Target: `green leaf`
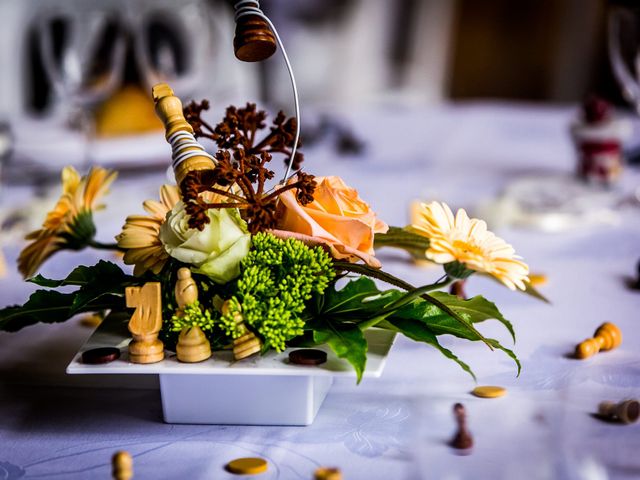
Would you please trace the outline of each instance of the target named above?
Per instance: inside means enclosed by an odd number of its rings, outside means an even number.
[[[122,297],[111,295],[104,295],[98,300],[87,303],[74,312],[71,308],[77,293],[63,293],[45,290],[38,290],[31,295],[29,299],[24,305],[8,307],[0,310],[0,330],[13,332],[25,327],[39,322],[46,323],[56,323],[65,321],[75,314],[84,311],[94,311],[117,308],[124,308],[124,301]]]
[[[369,265],[356,264],[348,262],[334,261],[334,267],[339,271],[347,271],[357,273],[379,279],[409,292],[417,289],[403,280],[383,271],[367,266]],[[428,294],[422,294],[421,298],[445,312],[462,325],[473,331],[489,348],[493,348],[491,345],[469,321],[452,310],[437,299]]]
[[[326,328],[314,330],[314,341],[321,343],[326,343],[336,354],[340,358],[346,359],[355,369],[357,376],[357,383],[360,383],[366,365],[368,345],[362,331],[355,325],[341,325],[337,326],[327,322]]]
[[[481,337],[477,334],[475,329],[471,329],[457,321],[449,315],[435,306],[423,301],[417,301],[405,306],[386,319],[387,322],[392,323],[398,319],[422,321],[435,336],[449,334],[466,340],[475,341],[485,340],[494,348],[501,350],[514,360],[517,366],[519,376],[521,365],[515,354],[510,350],[504,347],[495,339]],[[474,297],[473,299],[464,301],[458,299],[458,302],[470,302],[472,306],[466,305],[462,307],[458,305],[452,308],[461,310],[460,314],[474,323],[480,322],[495,317],[497,310],[494,305],[481,297]],[[443,298],[450,295],[438,291],[436,295],[448,302],[455,303],[453,299]],[[501,321],[512,332],[511,324],[500,315]],[[492,304],[494,309],[490,308]],[[477,300],[479,298],[483,301]]]
[[[381,292],[376,285],[370,278],[364,277],[357,278],[359,279],[349,281],[342,289],[336,291],[335,284],[326,289],[323,296],[324,300],[318,312],[325,316],[329,315],[333,316],[345,314],[352,312],[376,312],[398,298],[401,293],[396,290],[389,290],[385,292]]]
[[[398,227],[390,227],[386,233],[379,233],[374,236],[374,248],[378,249],[385,247],[399,248],[408,251],[413,257],[425,259],[425,251],[429,248],[430,243],[428,238],[406,229]]]
[[[506,327],[515,343],[515,332],[511,323],[503,316],[494,303],[489,301],[483,297],[478,295],[470,299],[464,300],[454,295],[451,295],[444,292],[435,292],[431,295],[436,298],[460,315],[466,316],[470,322],[475,323],[481,322],[490,319],[496,319]]]
[[[48,279],[39,274],[27,281],[44,287],[55,288],[62,286],[72,285],[77,286],[84,286],[102,280],[109,279],[113,282],[120,280],[124,281],[131,276],[126,275],[116,264],[101,259],[95,266],[78,266],[64,279],[58,280]]]
[[[544,296],[529,282],[525,282],[525,291],[517,290],[544,302],[550,304],[551,302]]]
[[[468,373],[476,380],[475,375],[468,365],[457,357],[454,353],[441,345],[438,341],[436,336],[427,324],[417,320],[401,318],[389,318],[379,326],[396,331],[415,341],[426,343],[436,348],[446,357],[456,362],[462,369]]]
[[[80,287],[75,294],[70,310],[70,315],[77,313],[86,305],[97,300],[102,296],[108,294],[124,294],[124,286],[139,283],[140,280],[125,274],[118,266],[111,262],[100,260],[95,266],[80,266],[75,268],[65,279],[59,280],[48,279],[39,274],[28,281],[44,287],[55,288],[62,286],[78,286]]]

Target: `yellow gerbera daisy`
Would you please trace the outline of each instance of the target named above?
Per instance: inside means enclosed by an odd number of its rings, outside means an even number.
[[[148,200],[143,203],[143,207],[149,215],[132,215],[127,218],[122,231],[116,238],[119,247],[125,249],[124,262],[130,265],[134,265],[134,275],[141,275],[149,270],[156,274],[160,272],[169,257],[164,248],[159,237],[160,229],[165,220],[167,214],[180,199],[178,187],[170,185],[163,185],[160,190],[160,201]]]
[[[478,219],[470,219],[464,209],[458,209],[455,218],[449,206],[443,203],[434,202],[427,204],[421,204],[414,212],[413,223],[410,228],[415,232],[429,238],[430,244],[425,257],[439,264],[445,264],[456,261],[463,264],[469,269],[491,275],[499,280],[512,290],[518,289],[525,290],[529,269],[527,265],[516,256],[513,247],[488,230],[485,222]]]
[[[95,228],[92,217],[92,212],[105,206],[96,204],[101,197],[108,192],[109,185],[115,180],[117,173],[98,167],[92,168],[88,175],[81,178],[77,171],[71,166],[66,166],[62,172],[62,194],[53,209],[47,214],[41,229],[29,233],[25,238],[33,241],[23,249],[18,258],[18,269],[25,278],[32,276],[47,259],[56,252],[63,249],[81,249],[95,236]]]

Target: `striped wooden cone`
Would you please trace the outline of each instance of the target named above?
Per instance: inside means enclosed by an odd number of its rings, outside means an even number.
[[[153,87],[152,92],[156,113],[165,126],[165,137],[172,148],[173,167],[177,183],[179,186],[190,171],[211,169],[215,168],[215,160],[195,139],[191,125],[185,120],[181,101],[167,84],[161,83]]]

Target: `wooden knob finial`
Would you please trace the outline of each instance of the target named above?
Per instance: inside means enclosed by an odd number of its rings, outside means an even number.
[[[622,341],[622,334],[619,328],[615,324],[608,322],[604,322],[595,332],[593,338],[587,339],[576,346],[575,356],[580,359],[585,359],[590,357],[601,351],[611,350],[618,347]]]
[[[616,420],[623,423],[628,424],[636,422],[640,416],[640,401],[633,399],[625,400],[618,403],[606,401],[600,403],[598,413],[602,416],[612,420]]]
[[[257,15],[246,15],[237,19],[234,41],[234,48],[236,57],[241,61],[250,62],[256,62],[264,60],[270,57],[276,51],[276,39],[267,22],[262,18]]]
[[[131,456],[128,452],[124,451],[118,451],[113,455],[112,460],[112,475],[114,480],[129,480],[133,478],[133,461]]]

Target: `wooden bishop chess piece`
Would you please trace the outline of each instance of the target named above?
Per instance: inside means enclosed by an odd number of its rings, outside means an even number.
[[[161,287],[160,282],[148,282],[141,287],[133,286],[125,289],[127,307],[136,308],[127,326],[133,337],[129,345],[129,358],[131,362],[143,364],[154,363],[164,360],[164,345],[158,338],[162,323]]]
[[[189,363],[195,363],[203,361],[211,357],[211,349],[210,344],[205,335],[199,326],[184,327],[180,333],[176,349],[177,358],[180,362]],[[183,267],[178,270],[178,279],[175,286],[175,298],[178,305],[177,315],[181,315],[186,306],[195,302],[198,300],[198,293],[197,286],[191,275],[191,271],[187,267]]]
[[[180,311],[186,306],[193,303],[198,300],[198,290],[195,281],[192,277],[191,272],[189,268],[183,267],[178,270],[177,275],[178,279],[175,285],[174,291],[176,302]]]
[[[215,168],[215,161],[193,137],[193,129],[184,117],[182,103],[167,84],[161,83],[153,87],[152,92],[156,113],[165,126],[165,137],[172,146],[173,167],[177,183],[179,186],[190,171],[207,170]]]
[[[451,447],[462,450],[467,450],[473,447],[473,439],[467,428],[466,421],[466,414],[465,407],[460,403],[456,403],[453,408],[453,411],[457,425],[457,431],[456,433],[450,442]]]
[[[601,351],[611,350],[619,346],[622,341],[622,334],[619,328],[611,322],[604,322],[595,332],[593,338],[585,340],[576,346],[575,353],[575,357],[579,359],[585,359],[590,357]]]
[[[273,55],[276,50],[276,40],[275,36],[266,20],[258,15],[246,14],[236,17],[236,24],[235,34],[233,42],[235,55],[239,60],[247,62],[256,62],[264,60]]]
[[[118,451],[113,455],[112,460],[112,475],[114,480],[129,480],[133,478],[133,461],[131,456],[128,452],[124,451]]]
[[[636,422],[640,416],[640,402],[635,399],[628,399],[630,400],[625,400],[618,403],[606,401],[599,404],[598,411],[599,415],[607,419],[617,421],[626,424],[630,424]]]
[[[246,328],[242,314],[239,311],[234,314],[234,321],[238,324],[238,328],[241,333],[241,336],[233,341],[233,351],[235,360],[240,360],[248,357],[256,353],[260,352],[262,345],[260,339],[256,337],[254,333],[250,331]],[[229,301],[225,301],[222,306],[222,311],[223,315],[229,315]]]

